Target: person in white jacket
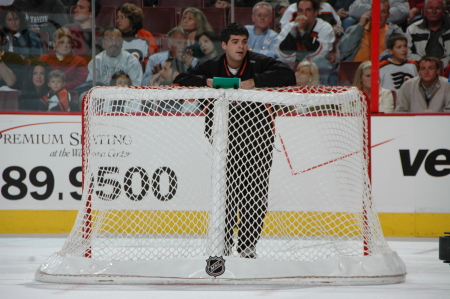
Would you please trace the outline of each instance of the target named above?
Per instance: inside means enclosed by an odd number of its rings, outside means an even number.
[[[331,69],[331,65],[327,57],[328,53],[332,50],[335,36],[332,26],[328,23],[317,17],[319,11],[320,3],[316,0],[302,0],[298,2],[298,11],[297,16],[294,21],[285,25],[279,35],[276,49],[279,60],[287,62],[300,61],[311,61],[316,63],[319,68],[323,69],[327,68]]]

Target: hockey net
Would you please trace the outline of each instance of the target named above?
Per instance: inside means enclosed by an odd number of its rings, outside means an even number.
[[[83,116],[83,188],[82,205],[73,228],[61,251],[50,257],[38,270],[36,277],[39,281],[98,283],[147,283],[155,281],[191,283],[265,283],[274,280],[278,283],[298,283],[322,281],[337,284],[367,284],[402,282],[405,276],[405,265],[384,239],[377,215],[372,203],[369,175],[369,137],[367,104],[361,92],[354,88],[294,87],[249,90],[170,87],[98,87],[91,90],[85,98]]]

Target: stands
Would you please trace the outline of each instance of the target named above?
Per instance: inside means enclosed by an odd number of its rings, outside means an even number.
[[[17,91],[0,91],[0,111],[17,111],[18,109],[18,98],[21,92]]]

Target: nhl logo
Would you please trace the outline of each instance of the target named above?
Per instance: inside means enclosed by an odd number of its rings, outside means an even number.
[[[208,275],[216,277],[222,275],[225,271],[225,261],[222,257],[214,256],[215,257],[210,256],[209,259],[206,260],[207,264],[205,270]]]

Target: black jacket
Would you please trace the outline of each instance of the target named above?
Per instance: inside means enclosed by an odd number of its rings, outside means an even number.
[[[270,57],[256,53],[248,51],[243,63],[236,76],[233,76],[228,70],[226,63],[226,53],[198,63],[196,67],[190,68],[176,77],[173,83],[179,84],[181,86],[207,86],[206,81],[209,78],[218,77],[237,77],[244,81],[250,79],[254,79],[255,87],[279,87],[296,85],[295,72],[287,65]]]

